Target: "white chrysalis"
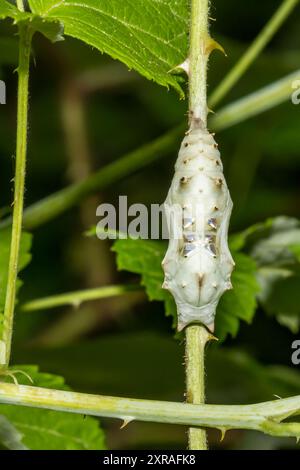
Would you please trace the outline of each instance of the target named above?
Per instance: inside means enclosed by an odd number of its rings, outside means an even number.
[[[165,273],[165,280],[163,287],[171,292],[176,301],[178,313],[178,329],[182,329],[191,322],[199,322],[206,325],[213,331],[217,303],[224,292],[232,287],[230,279],[234,264],[228,246],[228,228],[232,207],[232,202],[223,173],[223,168],[219,152],[214,138],[202,124],[200,120],[195,121],[183,140],[175,167],[175,172],[165,204],[166,217],[169,222],[169,246],[162,265]]]

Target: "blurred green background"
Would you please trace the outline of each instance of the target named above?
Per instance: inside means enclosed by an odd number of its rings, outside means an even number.
[[[158,136],[181,121],[186,112],[187,102],[179,100],[176,94],[147,81],[120,64],[75,40],[68,39],[53,45],[37,34],[34,41],[34,63],[31,70],[29,143],[26,200],[26,206],[72,182],[78,181],[97,169]],[[13,353],[14,363],[39,363],[41,370],[63,375],[70,386],[79,391],[152,399],[183,400],[184,392],[183,344],[174,339],[170,318],[165,318],[162,304],[147,302],[142,295],[88,303],[77,309],[65,308],[33,313],[17,313]],[[175,155],[171,155],[86,200],[82,204],[34,232],[31,264],[22,274],[23,284],[19,304],[37,297],[134,279],[132,275],[116,272],[114,254],[109,251],[109,243],[85,237],[83,232],[97,223],[96,208],[101,202],[116,202],[119,195],[128,195],[128,203],[161,203],[165,198],[172,175]],[[239,230],[268,217],[282,214],[300,218],[300,107],[289,102],[217,135],[234,204],[231,231]],[[296,336],[259,310],[251,326],[243,324],[236,339],[227,339],[225,344],[208,346],[207,373],[207,401],[213,403],[243,403],[274,399],[274,394],[282,396],[300,392],[299,368],[291,363],[291,345]],[[281,2],[272,0],[246,2],[214,0],[211,15],[218,20],[212,24],[214,35],[227,51],[228,57],[214,53],[209,70],[209,90],[216,86],[261,29]],[[2,217],[10,212],[15,145],[17,36],[8,21],[0,24],[0,78],[7,83],[7,104],[0,107],[0,177]],[[298,6],[268,47],[226,99],[228,103],[300,68],[300,10]],[[186,447],[186,429],[182,427],[133,422],[124,430],[119,429],[120,423],[113,420],[102,420],[107,436],[108,447],[115,449],[180,449]],[[277,439],[246,431],[229,432],[221,444],[219,432],[209,431],[211,448],[275,449],[295,446],[294,441]]]

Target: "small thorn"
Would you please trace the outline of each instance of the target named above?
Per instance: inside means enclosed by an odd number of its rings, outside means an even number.
[[[213,333],[215,328],[214,322],[209,325],[207,327],[211,333]],[[212,334],[212,339],[214,339],[214,337]]]
[[[219,341],[219,339],[215,336],[213,334],[209,334],[208,341]]]
[[[130,423],[135,419],[131,417],[127,417],[123,419],[123,422],[121,426],[120,425],[120,429],[123,429]]]

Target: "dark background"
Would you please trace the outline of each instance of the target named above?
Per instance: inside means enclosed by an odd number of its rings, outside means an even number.
[[[71,38],[54,45],[37,34],[34,41],[34,63],[31,68],[29,140],[26,201],[28,205],[75,181],[156,137],[182,121],[188,103],[179,100],[177,95],[126,70],[124,66]],[[69,385],[77,390],[105,394],[161,399],[182,400],[184,391],[183,345],[174,339],[170,318],[165,318],[162,304],[146,302],[138,296],[86,304],[77,310],[67,308],[17,315],[14,342],[14,363],[39,363],[41,370],[63,375]],[[67,291],[120,282],[134,277],[116,271],[114,255],[109,251],[109,244],[84,237],[84,231],[97,223],[95,211],[100,202],[116,202],[118,195],[128,195],[128,202],[161,203],[165,198],[172,175],[175,154],[168,156],[90,198],[54,221],[34,231],[32,262],[22,275],[24,285],[20,294],[20,304],[30,299]],[[287,103],[217,135],[234,204],[231,232],[269,217],[284,214],[299,218],[300,134],[300,107]],[[297,369],[291,362],[291,343],[296,336],[259,310],[251,326],[243,324],[236,339],[227,339],[222,346],[209,346],[207,373],[209,402],[226,403],[242,403],[272,399],[277,390],[266,372],[272,364]],[[211,14],[218,20],[212,23],[212,33],[226,49],[228,58],[216,52],[211,59],[209,73],[209,90],[216,86],[268,20],[280,2],[272,0],[244,2],[237,0],[214,0]],[[0,107],[0,179],[2,216],[8,213],[12,197],[13,156],[15,149],[17,39],[9,21],[0,24],[0,77],[7,83],[7,104]],[[228,103],[300,68],[300,11],[298,6],[261,56],[225,99]],[[186,430],[182,427],[132,422],[125,430],[119,430],[119,421],[104,420],[109,449],[186,448]],[[212,448],[281,448],[294,446],[294,440],[282,440],[248,432],[229,432],[222,444],[216,431],[209,434]],[[280,368],[271,368],[273,375],[280,374]],[[11,39],[3,39],[8,32]]]

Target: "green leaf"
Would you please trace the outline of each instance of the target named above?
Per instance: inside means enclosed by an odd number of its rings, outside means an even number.
[[[36,450],[101,450],[105,448],[104,443],[104,436],[97,419],[86,417],[80,415],[33,408],[20,407],[9,405],[0,405],[0,441],[10,449],[16,449],[18,445],[22,445],[29,449]],[[70,390],[65,384],[63,378],[50,374],[40,373],[36,366],[23,366],[13,366],[12,371],[22,370],[28,374],[32,379],[35,386],[64,390]],[[1,439],[1,423],[3,423],[3,416],[5,426],[9,421],[11,432],[15,429],[14,439]],[[20,375],[16,375],[21,384],[31,385],[28,379]],[[21,442],[15,438],[19,435],[23,436]]]
[[[163,275],[161,264],[167,246],[163,243],[140,239],[136,240],[128,238],[117,240],[114,244],[113,249],[117,254],[117,265],[119,270],[126,270],[141,275],[141,284],[146,287],[146,292],[150,300],[164,301],[166,314],[173,316],[175,326],[176,324],[176,307],[172,297],[168,291],[162,289]],[[256,271],[256,264],[249,256],[239,253],[234,253],[234,258],[236,263],[236,267],[232,276],[233,290],[226,293],[222,298],[217,309],[216,322],[216,334],[222,340],[229,334],[234,336],[238,333],[240,319],[250,323],[255,312],[256,306],[256,294],[258,293],[259,287],[255,277]]]
[[[10,250],[11,234],[11,230],[12,229],[8,228],[0,231],[0,340],[2,336],[3,319],[3,315],[5,303],[6,290],[8,274],[9,256]],[[19,261],[18,272],[25,268],[29,263],[31,259],[30,251],[32,242],[32,235],[23,231],[21,240]],[[17,284],[17,291],[21,287],[22,283],[20,279],[18,279]]]
[[[275,316],[280,324],[287,327],[294,333],[299,332],[300,320],[300,293],[299,289],[300,277],[300,222],[296,219],[285,217],[278,217],[268,222],[268,229],[260,232],[260,238],[255,243],[251,243],[248,250],[251,255],[255,260],[258,266],[258,278],[261,288],[258,298],[264,309],[269,314]]]
[[[6,0],[2,0],[2,2],[0,5],[0,19],[3,19],[8,17],[12,18],[16,18],[20,13],[18,9],[13,5]]]
[[[233,255],[236,265],[232,275],[232,281],[233,289],[224,293],[217,308],[216,321],[216,335],[220,340],[224,340],[228,333],[234,337],[238,334],[240,320],[251,323],[256,310],[257,304],[256,297],[259,291],[259,285],[256,278],[256,273],[257,269],[256,264],[249,256],[241,253],[233,253]]]
[[[4,416],[0,415],[0,441],[6,448],[16,450],[27,450],[27,448],[22,442],[22,435]]]
[[[183,97],[183,91],[179,84],[180,77],[171,74],[169,71],[184,61],[187,55],[188,9],[188,0],[121,0],[67,0],[63,1],[53,0],[29,0],[31,11],[48,19],[53,19],[63,22],[66,35],[72,36],[125,63],[128,67],[136,70],[147,78],[151,79],[164,86],[173,86]]]
[[[0,19],[10,18],[13,19],[16,24],[27,23],[30,28],[41,33],[46,37],[53,42],[63,40],[63,27],[62,23],[54,19],[50,18],[43,18],[38,15],[33,14],[28,12],[24,12],[19,10],[13,5],[5,0],[1,0],[2,2],[0,6]]]

